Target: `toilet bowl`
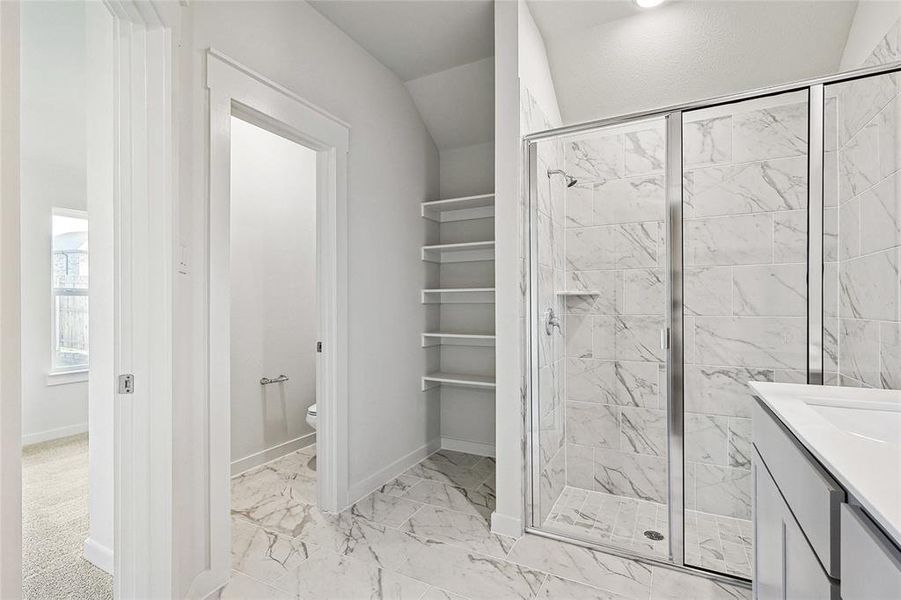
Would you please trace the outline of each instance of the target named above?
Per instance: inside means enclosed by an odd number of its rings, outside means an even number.
[[[309,407],[306,414],[306,422],[315,430],[317,426],[317,406],[315,403]]]

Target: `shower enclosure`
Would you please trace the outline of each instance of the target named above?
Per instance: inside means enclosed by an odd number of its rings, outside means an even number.
[[[530,530],[736,577],[750,578],[753,565],[750,380],[898,387],[901,368],[901,79],[898,64],[679,108],[537,133],[526,138],[529,275],[528,521]]]

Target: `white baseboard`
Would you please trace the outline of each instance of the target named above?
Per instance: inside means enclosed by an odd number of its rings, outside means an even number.
[[[441,439],[437,438],[431,441],[363,480],[350,486],[348,492],[348,504],[351,505],[360,499],[368,495],[386,483],[397,477],[421,461],[441,448]]]
[[[231,476],[233,477],[248,470],[269,462],[296,450],[312,445],[316,443],[316,433],[313,432],[288,441],[240,459],[236,460],[231,463]]]
[[[40,432],[23,435],[22,440],[22,447],[26,446],[80,434],[84,433],[88,431],[88,423],[82,423],[74,425],[48,430]]]
[[[496,454],[496,449],[494,444],[488,444],[484,443],[445,437],[441,437],[441,448],[465,453],[495,458]]]
[[[496,534],[514,538],[518,538],[522,536],[524,531],[521,519],[512,517],[495,512],[491,515],[491,531]]]
[[[90,537],[85,540],[83,547],[83,555],[85,559],[97,567],[109,574],[114,576],[114,569],[113,550],[97,542]]]

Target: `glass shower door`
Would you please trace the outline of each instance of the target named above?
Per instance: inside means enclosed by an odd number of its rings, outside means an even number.
[[[750,579],[752,568],[751,396],[748,381],[807,382],[808,95],[807,90],[683,113],[684,450],[685,564]]]
[[[532,292],[532,349],[534,398],[532,406],[533,438],[533,526],[549,532],[668,559],[668,454],[665,352],[660,344],[666,309],[665,186],[665,119],[657,119],[583,132],[577,136],[538,141],[533,147],[529,174],[532,186],[530,213]]]

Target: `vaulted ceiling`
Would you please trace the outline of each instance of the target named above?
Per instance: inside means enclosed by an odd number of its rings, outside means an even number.
[[[312,6],[346,33],[405,83],[437,147],[442,150],[493,141],[494,88],[493,67],[493,0],[347,0],[343,1],[313,0]]]

